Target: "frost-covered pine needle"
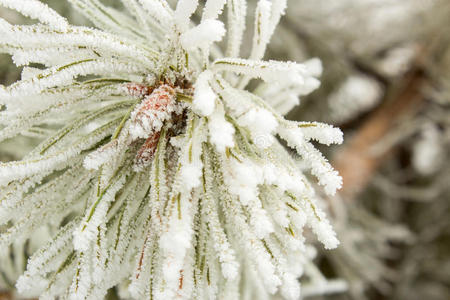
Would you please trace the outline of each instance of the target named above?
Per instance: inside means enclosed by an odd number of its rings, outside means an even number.
[[[174,8],[164,0],[122,0],[128,14],[106,6],[97,0],[73,0],[69,1],[96,25],[97,29],[71,25],[54,11],[37,0],[17,1],[0,0],[0,4],[40,21],[34,25],[14,25],[0,19],[0,51],[11,54],[17,66],[25,66],[22,79],[7,87],[0,86],[1,141],[32,132],[41,132],[42,143],[21,160],[0,164],[0,222],[8,227],[0,234],[0,245],[3,249],[16,240],[29,237],[40,227],[49,223],[59,230],[56,235],[30,258],[27,269],[17,282],[18,291],[25,295],[39,295],[43,298],[102,299],[111,287],[124,287],[132,299],[239,299],[242,294],[270,295],[278,292],[286,299],[299,299],[301,266],[307,259],[303,229],[309,226],[326,248],[335,248],[339,243],[324,213],[317,204],[309,173],[315,176],[327,194],[334,194],[342,180],[312,143],[342,143],[342,131],[326,124],[288,121],[271,105],[274,97],[279,101],[306,94],[318,87],[321,64],[315,59],[301,64],[292,62],[262,61],[265,49],[286,6],[286,1],[259,0],[256,10],[253,46],[249,59],[239,57],[247,7],[244,0],[228,0],[228,27],[219,20],[227,1],[208,0],[196,25],[190,17],[200,9],[197,0],[180,0]],[[251,79],[262,80],[265,93],[257,95],[245,88]],[[215,43],[226,37],[224,53]],[[282,145],[281,140],[298,153],[294,156]],[[293,106],[289,101],[282,113]]]

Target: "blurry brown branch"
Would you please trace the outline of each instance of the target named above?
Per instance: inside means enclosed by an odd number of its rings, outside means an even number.
[[[13,299],[10,293],[8,292],[0,292],[0,300],[11,300]]]
[[[334,165],[343,178],[344,184],[341,192],[344,197],[351,199],[364,189],[379,166],[389,151],[389,150],[382,153],[374,153],[373,149],[396,125],[403,118],[418,111],[424,98],[421,92],[426,81],[426,77],[420,62],[422,62],[422,55],[417,63],[402,79],[400,83],[391,88],[381,106],[371,114],[346,146],[337,154]]]
[[[351,201],[354,197],[366,187],[377,169],[381,164],[386,156],[395,149],[391,148],[380,152],[375,153],[374,149],[395,127],[398,124],[407,116],[415,115],[421,107],[425,99],[422,93],[427,83],[428,79],[427,68],[430,63],[435,64],[439,64],[435,57],[438,53],[444,42],[444,37],[448,34],[447,27],[435,28],[435,33],[432,37],[424,39],[421,44],[420,51],[418,51],[409,71],[398,82],[394,82],[388,89],[385,98],[380,107],[367,117],[367,119],[358,130],[349,142],[338,153],[335,158],[334,165],[343,178],[344,183],[341,192],[342,195]]]

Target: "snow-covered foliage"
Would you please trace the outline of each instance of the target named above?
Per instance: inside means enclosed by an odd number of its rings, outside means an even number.
[[[441,162],[443,161],[445,156],[444,152],[445,152],[444,142],[442,138],[439,133],[439,129],[431,123],[426,123],[421,131],[422,137],[414,144],[413,151],[413,158],[412,162],[414,167],[419,174],[426,175],[430,175],[436,172],[440,167]]]
[[[20,161],[0,163],[0,223],[6,225],[0,236],[0,248],[6,248],[16,240],[27,238],[44,225],[50,224],[59,230],[51,240],[31,256],[25,273],[17,281],[18,291],[27,297],[39,295],[44,299],[102,299],[110,288],[118,286],[127,291],[123,297],[137,299],[239,299],[243,294],[259,299],[278,292],[284,299],[299,299],[300,293],[299,278],[305,265],[311,263],[305,246],[304,229],[309,226],[327,249],[335,248],[339,242],[316,198],[309,173],[315,176],[327,194],[333,195],[343,182],[311,140],[328,145],[342,142],[342,131],[322,123],[287,121],[281,114],[292,108],[292,97],[307,94],[319,86],[320,62],[316,59],[301,63],[261,60],[276,26],[286,7],[286,1],[259,0],[256,11],[253,47],[249,59],[240,57],[247,7],[245,0],[208,0],[199,23],[195,24],[191,17],[200,8],[197,0],[180,0],[174,8],[164,0],[122,0],[128,14],[105,6],[99,0],[70,0],[72,4],[96,25],[97,29],[72,25],[39,0],[15,1],[0,0],[0,4],[40,21],[34,25],[13,25],[0,18],[0,51],[11,54],[17,66],[25,66],[22,79],[9,86],[0,86],[0,141],[40,131],[42,143]],[[245,88],[252,79],[261,79],[269,90],[259,96]],[[285,95],[289,104],[280,110],[272,106],[273,94],[280,105]],[[228,2],[228,27],[218,19]],[[223,52],[217,44],[226,34],[227,42]],[[294,155],[282,145],[281,140],[298,153]]]
[[[328,99],[329,104],[331,111],[331,119],[336,122],[340,123],[351,119],[371,109],[379,103],[381,99],[382,90],[381,86],[377,81],[366,76],[358,75],[354,75],[347,78],[345,82],[340,86],[338,90],[331,94]]]

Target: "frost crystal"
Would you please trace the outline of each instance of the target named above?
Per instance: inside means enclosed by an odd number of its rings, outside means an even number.
[[[301,297],[298,279],[302,274],[302,265],[309,261],[303,231],[309,226],[326,248],[335,248],[339,243],[317,200],[308,170],[329,195],[341,186],[341,179],[310,141],[328,144],[343,142],[341,130],[325,124],[287,121],[281,116],[298,102],[297,97],[317,89],[322,66],[317,58],[303,63],[262,61],[265,50],[286,7],[286,0],[259,0],[255,14],[255,29],[250,58],[239,58],[248,6],[244,0],[207,0],[198,25],[191,18],[198,9],[198,0],[181,0],[174,8],[164,0],[122,0],[127,13],[105,6],[98,0],[70,0],[72,4],[94,23],[98,29],[71,25],[46,5],[36,0],[13,1],[0,0],[0,4],[39,21],[33,25],[14,25],[0,19],[0,51],[11,54],[16,64],[25,67],[22,80],[6,87],[0,86],[0,141],[40,131],[41,144],[20,161],[0,163],[0,223],[6,225],[0,236],[0,247],[28,238],[41,227],[49,226],[56,235],[30,258],[27,269],[18,281],[17,288],[24,296],[40,296],[44,299],[102,299],[113,286],[127,299],[239,299],[243,294],[267,297],[277,292],[287,300]],[[218,20],[228,2],[228,26]],[[252,78],[258,86],[252,94],[245,88]],[[283,146],[280,138],[299,153],[295,157]],[[224,52],[216,43],[223,39],[228,29]]]

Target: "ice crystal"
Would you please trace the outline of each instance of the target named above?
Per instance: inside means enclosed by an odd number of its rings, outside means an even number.
[[[200,8],[197,0],[180,0],[174,8],[164,0],[122,0],[128,14],[106,6],[97,0],[70,0],[97,28],[73,26],[46,5],[37,0],[15,1],[0,0],[0,4],[40,21],[33,25],[14,25],[0,19],[0,50],[10,54],[17,66],[26,66],[21,80],[7,87],[0,86],[1,124],[0,141],[33,131],[43,132],[41,144],[21,160],[0,164],[1,205],[0,222],[7,226],[0,236],[0,245],[3,249],[14,241],[29,237],[42,226],[49,225],[58,230],[55,236],[29,259],[27,269],[17,282],[18,291],[26,296],[39,295],[43,298],[102,299],[110,288],[119,287],[126,298],[175,299],[238,299],[242,293],[268,296],[278,291],[286,299],[300,298],[299,277],[308,258],[303,231],[308,225],[326,248],[335,248],[339,243],[324,213],[318,205],[311,180],[303,167],[307,166],[329,195],[341,186],[341,179],[310,141],[327,144],[343,142],[340,130],[326,124],[288,121],[270,104],[309,93],[317,87],[322,65],[316,58],[304,63],[268,61],[261,60],[276,26],[286,7],[286,0],[260,0],[256,8],[253,44],[249,59],[240,58],[247,7],[245,0],[208,0],[198,24],[190,18]],[[262,79],[266,91],[258,96],[245,88],[252,79]],[[228,5],[228,26],[218,19]],[[224,51],[215,43],[222,40],[227,32],[227,42]],[[299,153],[295,156],[283,146],[280,139]],[[293,107],[290,101],[281,113]]]

